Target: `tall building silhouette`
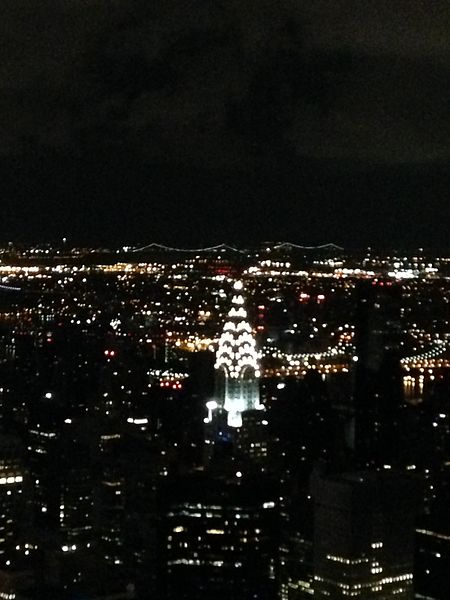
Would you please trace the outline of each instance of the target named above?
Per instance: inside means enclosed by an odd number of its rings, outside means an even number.
[[[24,517],[24,503],[23,494],[25,474],[22,453],[19,442],[15,437],[4,434],[0,434],[0,565],[4,566],[5,562],[19,540],[21,536],[21,524]]]
[[[315,510],[314,545],[314,597],[338,599],[351,597],[363,600],[387,599],[393,597],[405,600],[413,599],[414,526],[416,507],[416,489],[413,481],[396,473],[384,472],[360,472],[354,471],[332,476],[318,476],[313,483]]]
[[[385,464],[392,465],[398,463],[398,445],[400,410],[403,400],[403,387],[400,363],[400,352],[402,332],[400,318],[400,308],[401,290],[399,286],[386,282],[359,282],[356,293],[356,349],[354,373],[354,418],[352,438],[354,457],[361,468],[381,467]]]
[[[275,600],[277,596],[277,575],[278,553],[277,537],[278,521],[278,492],[264,477],[246,472],[234,471],[232,464],[227,463],[203,472],[198,472],[177,480],[167,488],[164,504],[167,508],[165,519],[165,538],[164,542],[166,594],[167,600],[209,600],[213,598],[220,600]]]

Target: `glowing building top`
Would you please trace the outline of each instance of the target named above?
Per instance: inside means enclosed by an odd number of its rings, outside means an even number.
[[[240,427],[242,423],[241,413],[247,410],[261,409],[259,389],[259,359],[255,341],[252,334],[252,330],[247,320],[247,313],[244,306],[244,299],[242,294],[243,282],[237,281],[234,285],[234,292],[231,309],[219,340],[215,366],[217,373],[217,392],[219,404],[228,412],[228,425],[235,427]]]

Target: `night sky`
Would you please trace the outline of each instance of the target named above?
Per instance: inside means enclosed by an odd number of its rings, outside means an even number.
[[[74,243],[133,243],[154,241],[191,247],[223,241],[246,245],[269,239],[311,244],[333,241],[347,246],[392,244],[397,246],[446,245],[450,213],[450,2],[442,0],[46,0],[0,0],[0,239],[24,241],[55,240],[67,235]]]

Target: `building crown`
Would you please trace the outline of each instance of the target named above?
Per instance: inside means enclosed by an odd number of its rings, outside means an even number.
[[[233,286],[234,292],[232,299],[231,307],[221,335],[219,339],[215,367],[217,369],[223,369],[228,377],[235,379],[241,378],[247,370],[250,370],[253,376],[257,378],[260,374],[259,367],[259,358],[251,327],[247,320],[247,312],[244,306],[244,298],[242,294],[243,286],[242,281],[236,281]]]

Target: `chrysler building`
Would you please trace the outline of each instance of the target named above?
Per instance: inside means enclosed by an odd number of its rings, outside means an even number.
[[[220,338],[216,355],[216,392],[218,406],[227,412],[227,422],[229,426],[237,428],[242,426],[242,413],[245,411],[265,408],[260,402],[259,381],[260,374],[258,353],[250,325],[247,320],[247,314],[242,293],[243,286],[241,281],[237,281],[234,285],[234,293],[230,310]]]

